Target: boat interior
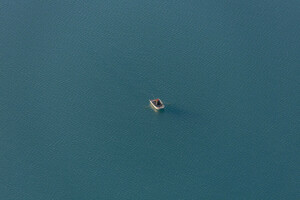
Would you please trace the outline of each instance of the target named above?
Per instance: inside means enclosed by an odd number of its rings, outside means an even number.
[[[162,104],[160,100],[158,99],[152,101],[155,106],[160,107],[162,106]]]

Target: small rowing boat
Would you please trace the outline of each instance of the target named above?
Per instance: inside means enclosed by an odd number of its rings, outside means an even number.
[[[160,99],[156,99],[152,100],[149,100],[151,105],[153,106],[151,107],[153,107],[157,110],[161,110],[165,108],[164,104],[163,103]]]

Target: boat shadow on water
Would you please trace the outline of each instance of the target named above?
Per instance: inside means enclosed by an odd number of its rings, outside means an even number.
[[[191,119],[196,119],[200,117],[201,115],[198,113],[180,108],[178,106],[171,104],[173,105],[167,105],[164,111],[162,111],[166,114],[175,116],[180,118]]]

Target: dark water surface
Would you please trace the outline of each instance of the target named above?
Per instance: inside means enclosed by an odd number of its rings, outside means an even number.
[[[243,1],[216,1],[212,0],[184,1],[105,0],[97,1],[41,1],[1,0],[0,8],[0,199],[73,199],[161,199],[165,200],[184,199],[300,199],[299,186],[299,128],[300,1],[265,0]],[[148,107],[148,98],[159,97],[167,104],[165,112],[157,113]]]

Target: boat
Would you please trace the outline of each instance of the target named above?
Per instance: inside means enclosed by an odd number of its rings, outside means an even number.
[[[165,108],[165,106],[162,101],[158,98],[157,99],[149,100],[151,105],[153,106],[151,107],[153,107],[157,110],[161,110]]]

